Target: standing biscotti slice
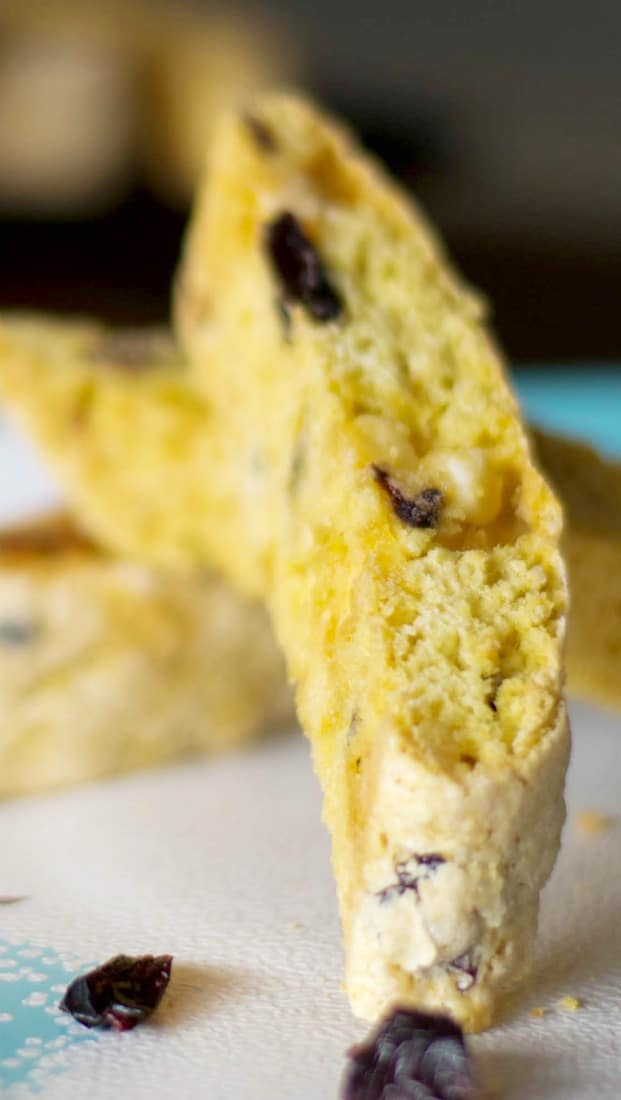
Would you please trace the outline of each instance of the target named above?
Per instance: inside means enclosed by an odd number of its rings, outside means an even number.
[[[310,739],[325,798],[345,940],[347,989],[355,1011],[374,1018],[392,1001],[445,1008],[472,1030],[489,1024],[497,997],[526,966],[535,933],[539,892],[554,863],[564,814],[563,791],[569,737],[562,697],[562,651],[566,611],[565,575],[559,554],[560,508],[535,467],[501,364],[481,322],[481,305],[452,274],[435,239],[413,206],[354,145],[347,134],[302,100],[274,96],[220,126],[188,238],[178,286],[177,323],[184,350],[209,404],[210,495],[218,521],[205,532],[214,560],[239,586],[265,596],[297,688],[298,713]]]

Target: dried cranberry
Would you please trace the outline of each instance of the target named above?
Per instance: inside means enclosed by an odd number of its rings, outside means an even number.
[[[426,489],[413,498],[409,498],[403,494],[392,477],[381,467],[373,465],[373,472],[378,483],[386,492],[390,498],[395,515],[409,526],[420,528],[431,528],[436,526],[443,501],[443,496],[440,490],[433,488]]]
[[[92,971],[75,979],[68,987],[59,1007],[87,1027],[109,1027],[122,1031],[132,1029],[155,1011],[169,983],[173,958],[169,955],[132,957],[124,955],[118,955]]]
[[[38,632],[37,628],[33,623],[7,619],[0,621],[0,644],[10,646],[20,646],[29,644],[34,640]]]
[[[277,151],[277,144],[273,133],[266,123],[255,115],[248,114],[244,116],[244,122],[258,147],[264,151],[269,153],[273,153]]]
[[[289,212],[284,212],[267,227],[267,245],[270,257],[278,275],[286,298],[301,303],[314,320],[325,322],[337,319],[342,314],[342,305],[339,297],[329,281],[318,252],[306,235],[296,217]]]
[[[415,858],[419,866],[423,866],[428,868],[430,872],[437,870],[439,866],[443,865],[446,861],[445,858],[438,854],[434,853],[430,853],[428,854],[416,855]]]
[[[419,896],[418,883],[430,878],[445,861],[444,856],[434,853],[419,855],[415,854],[407,859],[397,862],[395,866],[396,881],[378,893],[379,902],[386,902],[397,896],[401,896],[408,891],[413,891],[417,897]]]
[[[448,1017],[404,1009],[395,1009],[377,1028],[365,1042],[353,1048],[348,1054],[351,1061],[344,1078],[341,1100],[474,1100],[475,1092],[470,1060],[461,1028]]]

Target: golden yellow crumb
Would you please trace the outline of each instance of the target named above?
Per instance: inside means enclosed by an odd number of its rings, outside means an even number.
[[[542,1018],[545,1016],[546,1012],[545,1008],[541,1007],[534,1007],[530,1012],[530,1016],[536,1018]]]
[[[597,835],[611,828],[613,824],[613,819],[595,810],[584,810],[578,814],[576,821],[578,827],[580,831],[589,835]]]
[[[568,995],[560,999],[557,1003],[557,1007],[563,1011],[576,1012],[581,1007],[582,1003],[578,998]]]

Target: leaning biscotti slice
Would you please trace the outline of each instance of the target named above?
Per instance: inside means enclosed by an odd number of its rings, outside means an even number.
[[[567,514],[564,548],[570,576],[571,604],[567,651],[568,690],[571,694],[621,710],[621,465],[605,458],[583,443],[537,430],[535,437],[537,452],[543,467],[563,499]]]
[[[209,405],[210,492],[218,522],[205,531],[214,562],[240,587],[265,596],[296,687],[298,714],[310,740],[324,795],[344,932],[347,990],[356,1013],[374,1018],[393,1002],[442,1007],[473,1030],[489,1024],[497,997],[526,966],[535,933],[539,892],[554,865],[564,813],[563,792],[569,736],[562,696],[562,651],[567,602],[564,570],[558,551],[561,509],[536,468],[496,351],[482,326],[480,303],[458,282],[417,210],[354,145],[347,133],[302,100],[275,96],[258,103],[250,116],[228,118],[219,129],[190,230],[178,284],[177,323],[184,350]]]
[[[16,796],[166,762],[180,756],[229,748],[290,718],[292,709],[284,680],[284,670],[263,609],[238,596],[214,574],[180,574],[127,562],[110,556],[82,536],[72,522],[60,515],[27,526],[0,531],[0,798]]]
[[[157,330],[114,330],[89,320],[61,320],[39,315],[1,314],[0,319],[0,400],[5,410],[40,451],[62,487],[81,525],[102,545],[122,555],[175,568],[190,568],[204,560],[203,533],[210,501],[206,474],[209,464],[209,443],[204,427],[209,412],[205,401],[187,386],[186,373],[169,335]]]

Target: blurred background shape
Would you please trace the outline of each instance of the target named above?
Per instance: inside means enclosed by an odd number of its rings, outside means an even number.
[[[621,100],[621,6],[617,0],[522,2],[385,0],[380,5],[364,0],[265,0],[261,6],[219,6],[197,0],[5,0],[0,5],[0,243],[4,260],[0,284],[0,305],[99,313],[108,320],[133,323],[159,321],[167,314],[170,277],[213,118],[224,107],[242,102],[257,89],[286,84],[307,88],[352,122],[364,139],[415,192],[440,227],[465,274],[491,297],[497,330],[513,358],[543,360],[620,358],[617,298],[621,279],[621,147],[619,132]]]

